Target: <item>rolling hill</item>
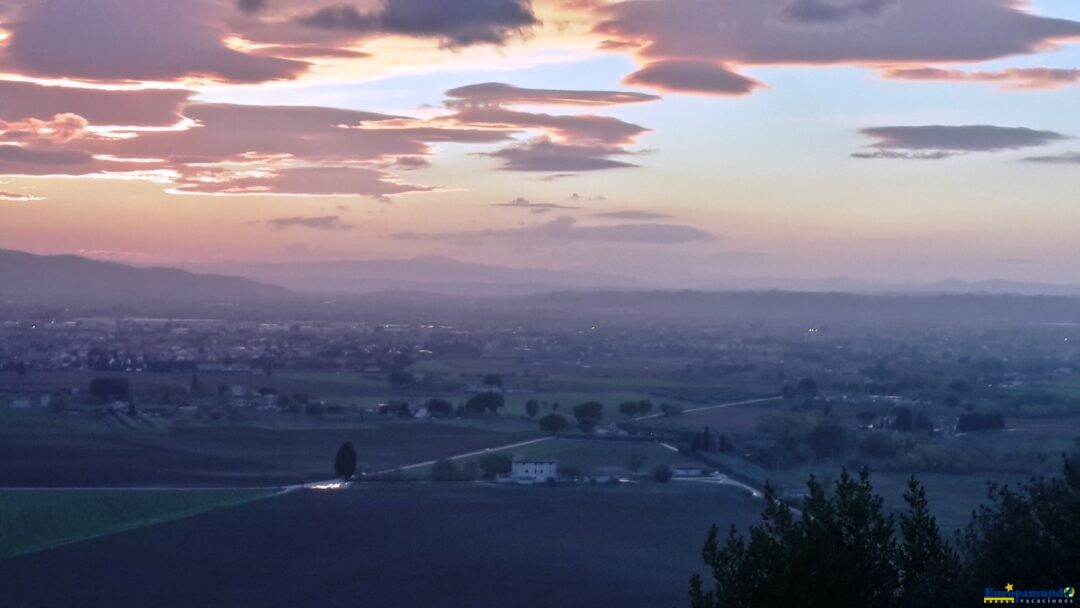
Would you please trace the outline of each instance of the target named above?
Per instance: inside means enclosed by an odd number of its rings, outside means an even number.
[[[213,302],[262,300],[287,296],[291,293],[283,287],[265,284],[238,277],[196,274],[174,268],[142,268],[111,262],[104,262],[73,255],[44,256],[11,250],[0,250],[0,302],[19,303],[65,304],[72,303]]]

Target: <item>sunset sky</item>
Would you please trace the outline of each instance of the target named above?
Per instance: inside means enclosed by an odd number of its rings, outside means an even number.
[[[1054,282],[1080,282],[1080,4],[1070,0],[390,0],[0,0],[0,247],[42,253],[72,253],[139,264],[205,265],[218,262],[404,258],[437,255],[471,262],[593,271],[696,286],[731,277],[848,277],[889,281],[998,278]]]

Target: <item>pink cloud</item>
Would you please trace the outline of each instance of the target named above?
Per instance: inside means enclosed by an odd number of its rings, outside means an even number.
[[[993,71],[969,71],[924,66],[907,68],[901,67],[882,70],[881,74],[884,78],[897,80],[973,82],[996,84],[1007,90],[1044,90],[1060,88],[1064,86],[1080,84],[1080,69],[1034,68],[1010,68]]]
[[[57,114],[68,113],[76,114],[97,125],[150,126],[167,126],[179,122],[181,118],[180,111],[192,95],[190,91],[175,89],[153,89],[130,91],[100,90],[96,89],[47,86],[28,82],[0,81],[0,120],[47,119]]]
[[[7,26],[11,34],[0,58],[0,68],[30,76],[109,82],[175,81],[189,76],[228,82],[259,82],[294,78],[308,68],[305,62],[248,54],[227,47],[223,41],[230,34],[224,20],[230,8],[212,0],[191,0],[184,2],[164,2],[135,0],[22,0]]]
[[[181,116],[192,124],[177,129],[130,132],[127,137],[111,137],[88,131],[86,118],[73,114],[60,114],[48,120],[30,119],[0,122],[0,141],[6,139],[13,143],[0,146],[0,175],[87,175],[140,176],[165,182],[171,192],[194,194],[283,194],[325,196],[382,196],[430,190],[428,186],[397,183],[388,168],[396,166],[419,167],[431,153],[431,142],[492,143],[507,141],[516,130],[433,124],[385,114],[317,107],[232,105],[194,103],[181,108]]]
[[[652,87],[661,90],[727,96],[737,96],[749,94],[765,85],[717,64],[705,61],[663,60],[648,63],[645,67],[627,76],[623,82],[627,84]]]

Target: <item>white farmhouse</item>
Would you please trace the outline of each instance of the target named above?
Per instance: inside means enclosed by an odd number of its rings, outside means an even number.
[[[524,484],[543,483],[556,480],[558,476],[558,464],[557,460],[513,460],[510,477],[513,483]]]

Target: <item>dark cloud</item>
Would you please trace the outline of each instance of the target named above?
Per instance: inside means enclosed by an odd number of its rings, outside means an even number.
[[[516,242],[529,241],[572,241],[669,245],[711,241],[715,239],[714,235],[690,226],[671,224],[626,224],[595,226],[580,226],[574,218],[562,217],[544,223],[518,228],[442,233],[397,233],[394,238],[402,240],[422,240],[449,241],[461,244],[472,244],[494,240],[510,239]]]
[[[949,151],[909,152],[894,150],[874,150],[872,151],[856,152],[851,154],[851,157],[861,159],[883,159],[906,160],[939,160],[955,156],[960,153]]]
[[[918,62],[973,62],[1044,51],[1058,43],[1080,37],[1080,22],[1046,17],[1034,13],[1027,3],[1014,0],[975,0],[905,1],[892,10],[888,3],[875,0],[768,0],[742,1],[692,0],[638,0],[612,3],[595,9],[598,21],[595,30],[613,40],[641,45],[635,54],[644,61],[703,61],[725,66],[764,65],[818,65],[841,64],[866,66]],[[859,15],[873,17],[859,20],[856,27],[843,22]],[[820,27],[820,22],[836,22],[838,27]]]
[[[667,219],[674,216],[662,213],[641,211],[634,211],[620,211],[597,213],[593,216],[611,219],[630,220],[650,220]]]
[[[554,203],[542,202],[534,202],[522,197],[517,197],[511,201],[504,203],[496,203],[491,206],[512,208],[526,210],[531,214],[542,214],[557,210],[569,210],[578,209],[578,207]]]
[[[623,81],[627,84],[651,87],[667,91],[698,93],[711,95],[734,96],[750,94],[756,89],[765,86],[758,82],[719,65],[705,61],[665,60],[652,62],[641,69],[627,76]]]
[[[938,125],[922,126],[891,126],[862,129],[860,133],[879,140],[871,146],[874,151],[855,154],[859,158],[900,158],[933,159],[966,152],[989,152],[1042,146],[1066,139],[1065,135],[1056,132],[1017,127],[1004,127],[987,125],[948,126]]]
[[[447,103],[455,112],[442,120],[475,128],[542,131],[541,136],[487,154],[503,161],[503,170],[559,172],[586,171],[629,167],[634,165],[613,158],[634,153],[624,148],[650,129],[612,117],[589,114],[558,115],[509,109],[502,104],[526,103],[530,100],[545,100],[549,102],[574,105],[609,105],[649,99],[641,94],[616,92],[521,89],[493,83],[453,89],[450,93],[459,97]]]
[[[355,226],[342,221],[340,216],[329,216],[307,217],[296,216],[294,217],[286,217],[267,220],[265,224],[277,230],[281,230],[293,227],[299,227],[330,231],[339,231],[352,230]]]
[[[485,105],[557,105],[580,106],[607,106],[647,102],[659,100],[659,96],[636,92],[583,90],[536,89],[518,87],[504,83],[489,82],[460,87],[447,91],[446,95],[452,98],[448,105],[453,106],[466,104]]]
[[[478,44],[502,44],[512,36],[522,34],[539,23],[532,10],[530,0],[470,0],[466,2],[449,2],[445,0],[387,0],[381,11],[363,12],[348,4],[324,7],[300,18],[299,23],[313,28],[354,33],[360,36],[382,33],[419,37],[437,38],[445,46],[457,47]]]
[[[556,115],[541,113],[522,112],[495,107],[463,107],[453,116],[456,121],[465,125],[500,127],[506,129],[543,129],[561,141],[579,143],[616,145],[629,143],[650,129],[612,117],[588,114],[580,115]]]
[[[267,0],[238,0],[237,7],[241,12],[248,14],[254,14],[261,11],[267,7]]]
[[[211,0],[192,0],[188,2],[157,2],[141,0],[21,0],[16,18],[7,24],[12,34],[0,53],[0,70],[35,76],[116,82],[141,81],[175,81],[185,78],[203,78],[226,82],[250,83],[294,78],[309,67],[305,62],[248,54],[230,48],[223,42],[229,33],[223,26],[229,8]]]
[[[888,9],[898,5],[900,0],[795,0],[782,9],[782,14],[790,20],[801,23],[820,24],[830,24],[846,22],[854,19],[878,16]]]
[[[362,13],[354,7],[346,5],[324,7],[300,18],[298,23],[315,28],[329,30],[341,30],[362,33],[378,32],[381,22],[380,15],[373,13]]]
[[[611,158],[630,153],[620,147],[597,145],[568,145],[554,142],[547,138],[538,138],[489,153],[487,154],[504,162],[502,168],[506,170],[556,172],[587,171],[621,168],[636,167],[633,164]]]
[[[1037,156],[1029,157],[1022,159],[1026,162],[1048,164],[1080,164],[1080,152],[1069,152],[1064,154],[1055,155]]]
[[[1017,90],[1053,89],[1080,83],[1080,69],[1038,68],[1011,68],[994,71],[968,71],[923,66],[919,67],[885,69],[880,72],[883,77],[889,79],[917,81],[933,81],[972,82],[996,84],[1006,89]]]
[[[394,159],[394,166],[401,169],[408,169],[412,170],[426,168],[430,166],[430,162],[425,157],[419,156],[402,156]]]

